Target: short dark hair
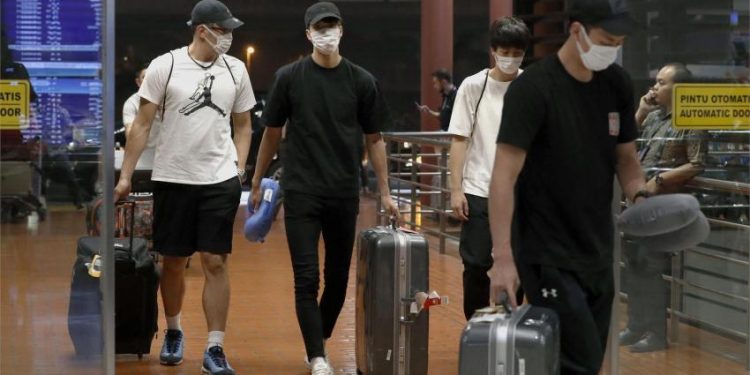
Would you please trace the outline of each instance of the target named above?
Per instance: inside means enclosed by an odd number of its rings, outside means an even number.
[[[673,83],[682,83],[691,82],[693,78],[692,71],[688,70],[684,63],[677,62],[670,62],[672,63],[665,64],[663,68],[669,67],[674,70],[673,80],[672,78]]]
[[[506,16],[498,19],[493,22],[490,28],[490,46],[494,49],[501,47],[504,48],[517,48],[525,51],[528,47],[530,43],[531,35],[529,30],[525,23],[518,18]]]
[[[147,70],[149,66],[149,64],[143,64],[139,66],[135,72],[135,78],[139,78],[141,72]]]
[[[452,82],[452,77],[450,73],[447,69],[443,68],[437,70],[432,73],[432,77],[434,77],[440,80],[445,80],[449,82]]]

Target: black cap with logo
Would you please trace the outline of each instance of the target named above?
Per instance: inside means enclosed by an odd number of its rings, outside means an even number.
[[[202,24],[214,24],[225,29],[234,29],[244,24],[243,22],[233,16],[227,7],[220,0],[200,0],[194,7],[191,14],[191,20],[187,21],[188,26],[196,26]]]
[[[326,18],[334,18],[340,21],[342,18],[339,10],[336,5],[330,2],[319,2],[308,7],[305,13],[305,27],[307,28],[312,25]]]
[[[599,27],[612,34],[620,36],[628,35],[635,31],[638,27],[638,23],[633,19],[628,11],[624,0],[570,0],[568,3],[568,13],[571,19],[582,22],[587,25]]]

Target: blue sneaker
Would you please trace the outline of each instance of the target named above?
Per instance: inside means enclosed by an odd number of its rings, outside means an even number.
[[[174,366],[183,363],[184,343],[183,334],[181,330],[166,329],[165,337],[160,354],[160,363],[164,365]]]
[[[212,375],[235,375],[235,372],[226,359],[223,349],[219,346],[213,346],[204,352],[204,357],[202,369],[202,373]]]

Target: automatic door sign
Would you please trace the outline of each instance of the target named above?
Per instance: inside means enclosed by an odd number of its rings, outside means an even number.
[[[30,85],[28,81],[24,80],[0,80],[0,129],[22,129],[28,127],[29,112]]]
[[[691,129],[724,130],[750,130],[750,85],[746,84],[676,84],[673,89],[673,124],[674,128]]]

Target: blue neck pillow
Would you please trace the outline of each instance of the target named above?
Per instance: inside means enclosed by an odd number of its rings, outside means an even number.
[[[246,239],[252,242],[264,242],[266,236],[270,230],[274,217],[274,210],[280,191],[280,187],[278,181],[266,178],[261,181],[260,191],[261,189],[261,202],[257,211],[252,206],[252,200],[248,201],[247,208],[248,217],[245,222],[244,228],[244,232]]]

